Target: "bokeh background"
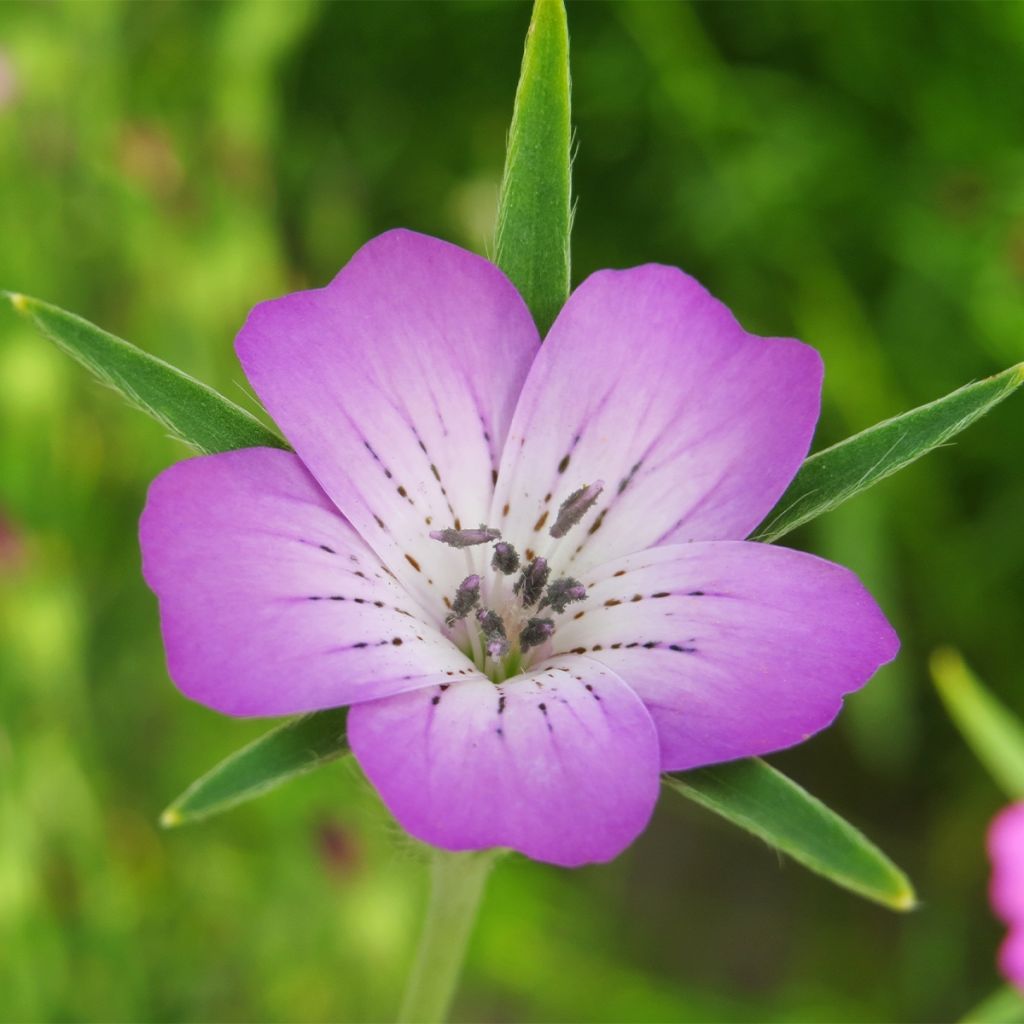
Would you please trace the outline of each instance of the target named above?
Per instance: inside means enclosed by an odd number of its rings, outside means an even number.
[[[4,310],[0,312],[0,1019],[53,1021],[378,1021],[394,1014],[425,893],[421,853],[398,833],[351,765],[336,764],[212,822],[170,834],[157,829],[158,812],[194,777],[261,730],[188,704],[166,679],[154,601],[140,579],[135,526],[149,479],[186,451]],[[797,335],[821,349],[828,369],[819,446],[1024,358],[1024,4],[570,3],[577,135],[575,281],[598,268],[658,260],[691,270],[759,333]],[[366,238],[402,224],[487,252],[528,7],[520,3],[0,4],[0,284],[72,309],[249,403],[231,339],[253,303],[282,292],[326,282]],[[568,873],[510,857],[496,872],[473,944],[456,1018],[501,1021],[926,1021],[954,1019],[993,989],[999,928],[986,908],[983,830],[1001,798],[945,719],[927,676],[927,653],[940,642],[958,646],[995,692],[1023,712],[1021,642],[1024,607],[1024,400],[1014,400],[929,458],[789,539],[858,569],[904,636],[902,657],[852,700],[837,727],[773,761],[866,830],[915,878],[924,905],[900,917],[837,890],[685,801],[666,793],[650,830],[615,864]]]

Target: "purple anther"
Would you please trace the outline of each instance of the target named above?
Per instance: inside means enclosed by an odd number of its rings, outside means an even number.
[[[513,587],[514,593],[520,597],[524,607],[528,608],[535,604],[541,597],[550,575],[550,571],[546,559],[538,557],[525,566]]]
[[[603,490],[605,484],[601,479],[592,484],[586,485],[573,492],[560,506],[556,519],[549,532],[552,537],[561,538],[574,526],[580,522],[583,517],[595,503]]]
[[[453,627],[457,621],[465,618],[479,602],[480,592],[480,577],[474,574],[467,577],[460,583],[451,606],[451,612],[446,618],[446,623],[449,627]]]
[[[554,621],[548,618],[530,618],[520,632],[519,641],[520,649],[524,652],[530,648],[539,646],[547,641],[554,632]]]
[[[455,548],[464,548],[491,542],[499,539],[501,535],[500,531],[482,525],[476,529],[462,529],[448,528],[438,531],[433,531],[429,533],[430,538],[439,541]]]

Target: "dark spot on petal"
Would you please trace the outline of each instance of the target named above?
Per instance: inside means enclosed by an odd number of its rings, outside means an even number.
[[[319,546],[321,550],[331,554],[336,554],[336,551],[330,547],[324,544],[320,544]]]
[[[701,590],[696,590],[689,592],[689,596],[705,596],[705,592]]]
[[[527,548],[525,552],[526,560],[529,561],[533,561],[537,555],[533,549]]]
[[[588,534],[593,535],[601,527],[608,510],[608,506],[607,506],[601,510],[594,522],[588,530]]]
[[[585,615],[585,611],[578,611],[574,616],[574,620],[576,620],[580,619]]]
[[[621,604],[621,600],[612,598],[613,599],[608,599],[605,603],[605,607],[613,607]]]
[[[581,654],[585,654],[588,648],[580,646],[582,647],[576,647],[571,650],[571,653]]]
[[[407,492],[404,486],[397,486],[397,493],[403,497],[407,497]]]
[[[461,530],[462,528],[461,522],[459,517],[455,517],[454,522],[454,528],[457,530]]]
[[[374,514],[374,518],[379,528],[385,529],[385,523],[378,514]]]
[[[570,454],[566,454],[559,463],[557,468],[558,474],[564,473],[568,467],[570,462]]]
[[[492,484],[496,484],[498,480],[498,469],[492,469]]]
[[[396,637],[391,640],[392,645],[397,646],[401,646],[403,642],[402,638]]]
[[[405,554],[405,558],[414,569],[418,572],[422,571],[419,563],[413,556],[409,554]]]
[[[431,703],[436,706],[440,702],[441,698],[440,695],[436,695],[431,698]]]
[[[626,574],[626,570],[619,570],[614,573],[614,577],[620,577]]]
[[[644,649],[652,649],[658,646],[658,642],[648,641],[643,644]]]
[[[439,472],[435,464],[431,463],[430,465],[430,469],[436,480],[440,483],[440,477]]]
[[[635,594],[630,601],[634,602],[638,602],[643,600],[643,594]]]
[[[543,527],[547,520],[548,516],[548,511],[545,510],[540,516],[534,525],[533,530],[539,532]]]
[[[652,595],[653,598],[657,599],[666,598],[671,596],[671,592],[659,592]]]

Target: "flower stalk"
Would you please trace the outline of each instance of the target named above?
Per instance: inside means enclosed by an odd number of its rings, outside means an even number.
[[[398,1018],[399,1024],[439,1024],[446,1019],[462,968],[468,943],[490,871],[501,850],[493,849],[458,854],[435,848],[431,862],[429,898],[424,923]]]

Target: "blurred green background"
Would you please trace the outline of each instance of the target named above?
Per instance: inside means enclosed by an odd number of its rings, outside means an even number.
[[[226,816],[177,833],[160,832],[157,814],[190,780],[262,728],[221,718],[180,698],[165,675],[154,601],[140,579],[135,525],[149,479],[186,452],[5,311],[0,314],[0,1018],[52,1021],[386,1021],[395,1011],[425,892],[421,855],[393,826],[351,766],[335,765]],[[1024,358],[1024,4],[570,3],[577,134],[575,281],[595,268],[661,260],[694,272],[757,333],[797,335],[820,348],[829,368],[819,446]],[[528,9],[523,3],[343,4],[271,3],[141,4],[0,4],[0,285],[51,300],[127,337],[249,404],[231,340],[252,304],[290,289],[325,283],[365,239],[400,224],[487,251]],[[1001,930],[987,911],[983,828],[1001,800],[943,715],[926,675],[926,654],[941,641],[957,645],[995,692],[1023,712],[1021,642],[1024,615],[1024,401],[1017,398],[928,459],[791,538],[859,570],[904,637],[902,657],[849,703],[838,727],[773,761],[866,830],[915,877],[924,906],[901,918],[839,891],[669,793],[647,834],[615,864],[568,873],[510,857],[496,873],[475,939],[456,1018],[501,1021],[930,1021],[956,1018],[997,984],[993,958]]]

